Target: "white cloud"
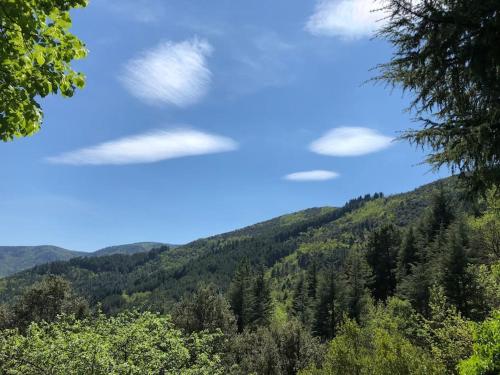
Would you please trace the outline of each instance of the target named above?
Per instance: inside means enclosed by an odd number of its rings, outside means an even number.
[[[372,153],[389,147],[393,138],[381,134],[377,131],[373,129],[361,127],[340,127],[331,130],[317,140],[311,143],[310,150],[319,154],[333,156],[357,156]]]
[[[93,146],[61,154],[47,159],[50,163],[77,165],[101,165],[110,164],[114,165],[157,162],[163,160],[183,157],[232,151],[238,149],[238,145],[233,139],[190,129],[176,129],[174,130],[158,130],[143,134],[123,138],[103,143]]]
[[[128,62],[125,67],[120,79],[131,94],[144,101],[151,104],[172,104],[180,107],[184,107],[198,102],[208,91],[211,80],[211,73],[207,66],[206,58],[212,53],[212,46],[206,41],[195,38],[178,43],[166,42],[162,43],[155,48],[144,53],[139,57]]]
[[[384,14],[373,10],[381,9],[381,5],[380,1],[374,0],[317,0],[315,11],[306,24],[306,30],[314,35],[331,36],[340,37],[346,39],[356,39],[372,35],[376,29],[382,25]]]
[[[332,171],[322,170],[313,170],[309,171],[297,172],[289,174],[284,177],[286,180],[295,181],[323,181],[333,179],[339,177],[338,173]]]

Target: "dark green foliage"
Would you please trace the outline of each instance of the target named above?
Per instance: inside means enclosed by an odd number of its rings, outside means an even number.
[[[370,282],[371,271],[369,266],[366,261],[365,256],[360,250],[355,248],[351,250],[347,258],[341,275],[342,279],[343,302],[345,310],[349,316],[359,322],[364,314],[365,314],[370,303],[370,296],[368,286]]]
[[[460,312],[466,316],[470,316],[470,309],[469,302],[472,298],[473,292],[473,280],[468,271],[468,267],[470,264],[467,233],[467,229],[463,223],[459,222],[450,227],[447,233],[447,239],[442,260],[442,284],[446,295],[448,299]]]
[[[384,5],[389,14],[388,21],[379,33],[381,37],[388,40],[395,48],[391,61],[380,66],[381,74],[379,79],[410,92],[413,98],[410,108],[416,111],[416,119],[423,123],[423,129],[407,131],[402,137],[432,151],[426,160],[438,169],[441,165],[450,166],[464,175],[475,189],[483,190],[489,186],[500,184],[500,73],[500,54],[497,47],[500,43],[500,23],[498,19],[500,4],[497,0],[429,0],[423,1],[389,0]]]
[[[310,289],[306,278],[302,274],[298,280],[295,286],[293,293],[292,313],[296,318],[300,322],[305,325],[309,325],[311,321],[311,306],[313,301],[309,295]]]
[[[244,328],[248,328],[255,325],[267,325],[270,321],[273,307],[273,303],[268,279],[266,277],[264,268],[261,264],[256,270],[250,266],[248,259],[244,259],[237,268],[229,289],[229,295],[231,306],[236,317],[239,332],[242,332]]]
[[[336,329],[339,324],[342,317],[341,314],[339,296],[340,293],[335,274],[329,271],[327,275],[323,275],[319,284],[316,301],[314,309],[313,332],[324,339],[332,339],[336,334]]]
[[[321,358],[323,350],[318,340],[313,337],[299,322],[293,320],[281,325],[273,325],[269,327],[261,327],[254,331],[246,331],[234,338],[231,344],[232,350],[230,354],[229,362],[233,364],[231,374],[242,374],[283,375],[292,375],[312,364],[318,363]]]
[[[4,312],[0,314],[0,326],[5,328],[14,327],[24,330],[33,322],[52,322],[56,321],[59,315],[73,315],[79,319],[85,317],[89,312],[87,302],[74,294],[70,284],[65,279],[55,276],[48,276],[40,282],[34,284],[21,295],[12,305],[3,308]],[[2,323],[2,315],[5,322]]]
[[[273,311],[273,303],[271,295],[271,289],[269,283],[269,281],[266,277],[264,267],[260,266],[257,270],[255,277],[254,288],[255,301],[254,310],[254,324],[261,326],[269,325],[272,315]]]
[[[400,238],[398,230],[392,225],[386,225],[372,232],[368,240],[367,251],[367,261],[373,271],[373,276],[370,285],[373,297],[377,300],[383,301],[394,294],[396,287],[396,279],[397,257],[398,249],[400,242]]]
[[[255,299],[253,274],[251,266],[247,258],[241,262],[236,271],[229,290],[229,295],[230,303],[237,320],[238,331],[242,332],[244,328],[249,326],[254,320],[254,313]]]
[[[172,312],[172,319],[176,326],[188,333],[198,332],[202,331],[215,332],[219,330],[228,335],[232,335],[236,330],[236,322],[233,314],[227,301],[214,285],[200,285],[196,291],[191,295],[184,297],[174,308]]]
[[[418,260],[418,247],[414,229],[411,225],[405,233],[398,253],[397,262],[398,262],[397,269],[397,276],[399,280],[400,280],[411,274],[412,268]]]

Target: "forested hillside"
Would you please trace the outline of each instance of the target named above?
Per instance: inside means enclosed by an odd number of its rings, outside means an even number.
[[[301,268],[309,265],[310,249],[314,248],[316,256],[340,256],[355,243],[363,240],[368,231],[387,221],[391,221],[403,227],[417,219],[424,208],[430,204],[433,192],[443,189],[449,191],[450,197],[458,202],[456,189],[450,188],[450,181],[445,180],[422,187],[412,192],[384,198],[381,193],[355,198],[340,208],[314,208],[283,216],[232,232],[196,241],[177,248],[160,247],[148,254],[136,254],[131,257],[121,255],[105,256],[94,259],[76,258],[66,262],[55,262],[38,266],[0,283],[5,286],[0,298],[4,299],[47,274],[61,275],[70,280],[78,292],[87,298],[92,304],[101,303],[104,311],[109,312],[134,307],[166,311],[186,293],[192,292],[199,282],[212,282],[223,290],[227,289],[236,268],[242,259],[247,258],[253,265],[262,264],[283,283],[291,286]]]
[[[22,270],[30,268],[36,265],[61,260],[68,260],[75,257],[81,256],[85,256],[85,252],[78,252],[54,246],[47,245],[45,246],[0,246],[0,277],[8,276]]]
[[[0,246],[0,277],[8,276],[20,271],[31,268],[38,265],[58,261],[65,261],[76,257],[99,256],[118,254],[133,254],[142,252],[146,252],[163,244],[155,242],[140,242],[138,243],[119,245],[108,247],[92,252],[86,252],[70,250],[55,246],[48,245],[38,246]],[[169,245],[174,247],[176,245]]]

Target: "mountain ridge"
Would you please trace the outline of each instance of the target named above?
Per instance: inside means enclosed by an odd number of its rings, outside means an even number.
[[[58,261],[63,261],[78,257],[91,257],[104,256],[116,254],[132,254],[149,251],[154,248],[164,246],[175,247],[179,245],[168,244],[157,242],[138,242],[134,243],[124,244],[105,247],[91,252],[78,251],[68,249],[54,245],[41,245],[25,246],[21,245],[9,246],[0,246],[0,278],[5,277],[30,268],[43,264]]]

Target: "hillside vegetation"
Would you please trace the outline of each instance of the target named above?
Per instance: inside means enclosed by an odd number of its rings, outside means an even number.
[[[133,254],[141,252],[146,252],[154,248],[162,245],[161,243],[151,242],[141,242],[139,243],[127,244],[108,247],[92,252],[85,252],[69,250],[64,248],[49,245],[37,246],[0,246],[0,278],[14,274],[20,271],[28,269],[38,265],[58,261],[65,261],[76,257],[99,256],[118,254]]]
[[[357,243],[364,242],[370,230],[390,220],[402,228],[414,222],[430,203],[433,194],[441,189],[448,191],[451,198],[459,204],[460,200],[451,180],[444,180],[418,188],[412,192],[386,197],[379,193],[353,199],[341,208],[326,207],[309,209],[280,217],[231,232],[196,241],[176,248],[160,247],[147,254],[136,254],[130,257],[119,254],[97,258],[78,258],[41,265],[0,282],[0,299],[7,300],[25,287],[49,274],[60,275],[71,281],[77,292],[86,297],[92,305],[100,303],[105,312],[114,312],[129,308],[151,309],[162,312],[170,311],[171,307],[186,294],[194,291],[199,282],[214,283],[223,291],[227,289],[238,264],[246,257],[253,265],[262,264],[272,276],[273,284],[280,285],[278,289],[291,288],[300,271],[307,268],[312,258],[331,258],[344,257],[347,250]]]

